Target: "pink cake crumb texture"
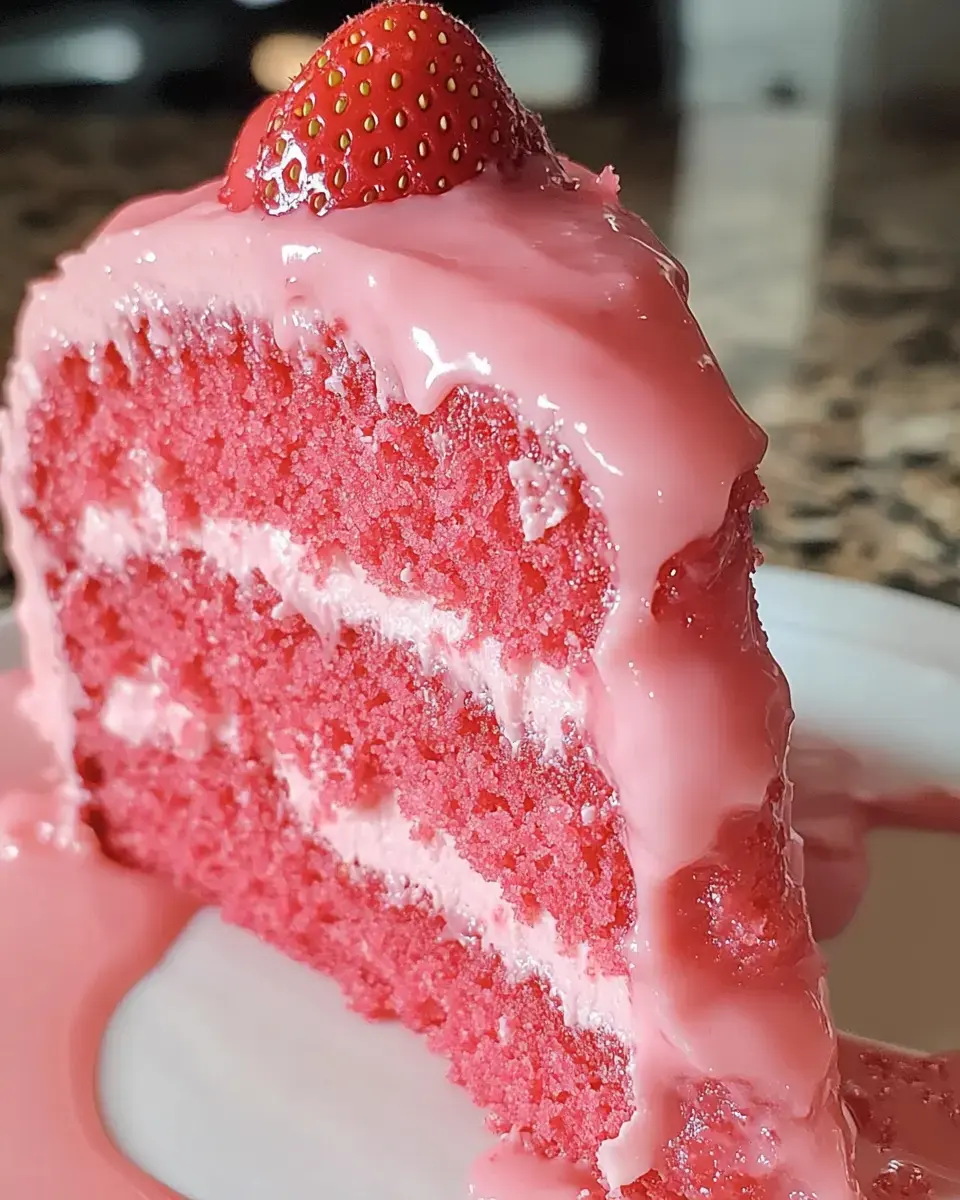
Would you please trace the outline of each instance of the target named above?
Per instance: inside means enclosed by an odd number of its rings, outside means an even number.
[[[597,962],[622,971],[618,941],[630,913],[628,875],[620,842],[609,835],[614,816],[601,804],[607,786],[580,746],[565,760],[542,761],[534,742],[514,752],[501,736],[495,716],[478,701],[456,697],[442,676],[425,676],[412,649],[384,641],[368,627],[344,628],[336,641],[321,639],[302,616],[272,617],[281,597],[263,581],[243,589],[192,552],[157,560],[131,559],[123,572],[66,578],[58,592],[67,654],[91,704],[78,721],[77,761],[80,774],[100,803],[104,776],[126,778],[131,748],[101,727],[103,706],[114,678],[140,674],[155,655],[163,657],[161,680],[165,693],[203,722],[202,744],[229,718],[231,751],[237,761],[275,762],[278,750],[310,778],[319,750],[327,764],[317,823],[338,807],[372,807],[391,796],[427,840],[438,827],[454,837],[458,849],[483,876],[499,880],[517,912],[534,922],[544,905],[555,915],[560,935],[570,947],[589,941]],[[571,818],[589,800],[598,813],[589,825]],[[145,842],[135,856],[143,862],[149,853]]]
[[[278,526],[308,548],[318,575],[335,552],[357,562],[388,595],[411,586],[470,618],[474,633],[499,637],[511,658],[577,667],[596,640],[611,592],[612,551],[581,475],[548,440],[520,430],[507,397],[460,387],[427,418],[388,402],[365,357],[328,330],[316,349],[287,354],[264,326],[179,313],[165,326],[139,327],[121,351],[110,343],[90,361],[74,349],[40,365],[41,395],[29,413],[31,520],[56,559],[45,580],[86,705],[77,713],[76,764],[88,792],[87,815],[112,855],[173,877],[291,954],[336,976],[354,1006],[371,1016],[397,1015],[451,1059],[453,1074],[491,1114],[497,1129],[519,1129],[540,1151],[588,1161],[621,1127],[635,1106],[624,1044],[601,1029],[568,1027],[556,1000],[538,977],[517,978],[477,942],[454,940],[428,903],[398,904],[377,879],[347,868],[296,818],[275,767],[278,746],[306,771],[318,743],[336,758],[321,804],[363,808],[392,794],[424,838],[441,829],[479,874],[499,881],[522,920],[552,914],[563,946],[587,943],[595,965],[622,973],[622,943],[634,920],[634,893],[617,810],[592,749],[572,727],[560,754],[544,758],[536,737],[510,747],[488,706],[453,691],[444,676],[426,673],[415,653],[360,625],[323,638],[260,577],[241,586],[192,549],[130,559],[117,571],[84,561],[79,528],[88,505],[136,513],[145,473],[162,494],[172,536],[210,517]],[[677,953],[710,972],[757,974],[810,953],[805,912],[786,871],[784,796],[775,784],[759,811],[729,818],[711,854],[673,879]],[[626,1189],[626,1196],[767,1197],[767,1183],[743,1176],[736,1141],[745,1126],[773,1118],[734,1082],[680,1080],[659,1170]],[[752,473],[735,483],[722,529],[664,564],[654,605],[656,619],[712,632],[742,629],[746,579],[755,564],[748,512],[763,496]],[[133,746],[106,730],[100,719],[111,682],[157,660],[165,692],[207,723],[189,757],[170,742]],[[567,515],[535,540],[526,540],[509,464],[520,458],[549,462],[570,484]],[[229,717],[229,745],[209,731]],[[570,819],[586,806],[596,815],[590,823]]]
[[[382,881],[347,868],[305,832],[285,800],[284,785],[249,741],[256,717],[246,714],[240,725],[240,752],[215,746],[197,759],[184,759],[174,747],[132,746],[104,730],[95,705],[77,722],[78,765],[93,798],[87,814],[107,850],[120,861],[172,877],[203,900],[219,904],[226,919],[248,927],[292,956],[336,977],[353,1007],[370,1018],[397,1016],[451,1061],[453,1078],[489,1111],[494,1129],[518,1131],[539,1151],[591,1162],[600,1144],[617,1133],[633,1106],[624,1047],[619,1038],[599,1030],[571,1029],[541,980],[513,978],[496,954],[448,936],[443,919],[425,902],[401,905],[387,895]],[[254,608],[238,597],[235,586],[190,560],[130,564],[128,579],[112,585],[89,579],[62,613],[65,631],[117,620],[115,632],[125,624],[118,589],[155,602],[135,606],[160,640],[173,632],[160,613],[201,608],[210,623],[204,636],[217,632],[234,646],[242,623],[260,641],[263,660],[277,652],[267,587]],[[767,1194],[757,1182],[739,1178],[737,1140],[745,1122],[764,1119],[723,1083],[691,1085],[678,1098],[678,1124],[663,1169],[624,1194],[654,1200],[686,1194],[709,1178],[719,1196],[730,1194],[759,1200]],[[377,670],[376,642],[348,635],[341,653],[354,669]],[[748,900],[751,885],[760,889],[755,908],[762,909],[766,880],[737,880],[739,899]],[[744,945],[772,939],[770,929],[745,930]],[[275,665],[302,681],[299,668],[279,656]],[[232,611],[242,618],[236,627],[222,619]],[[776,837],[766,847],[767,861],[776,855]],[[132,642],[120,636],[113,645],[127,650]],[[143,628],[131,623],[139,646]],[[180,699],[202,700],[196,689]],[[109,595],[116,607],[100,607]],[[99,688],[87,685],[92,700]]]
[[[402,905],[387,895],[383,881],[346,868],[327,848],[307,837],[284,801],[283,787],[264,763],[249,759],[241,766],[229,751],[211,751],[198,761],[187,761],[157,747],[130,748],[81,728],[80,742],[98,744],[101,776],[89,816],[107,851],[121,861],[173,876],[206,901],[218,903],[225,918],[255,931],[287,954],[335,977],[352,1007],[369,1018],[398,1017],[451,1061],[451,1077],[492,1113],[492,1126],[503,1132],[515,1127],[543,1152],[590,1158],[602,1140],[614,1135],[630,1112],[625,1053],[621,1041],[603,1032],[567,1027],[560,1007],[537,978],[513,980],[496,954],[447,934],[445,920],[424,901]]]
[[[139,486],[139,464],[126,456],[132,444],[155,466],[154,481],[164,493],[171,527],[205,517],[230,517],[281,527],[323,559],[339,548],[391,595],[409,588],[427,593],[444,607],[469,613],[475,633],[497,636],[508,653],[562,666],[595,644],[611,587],[612,555],[602,517],[582,496],[583,477],[556,447],[519,428],[514,413],[498,395],[459,386],[435,413],[421,417],[407,404],[391,404],[363,351],[349,347],[337,333],[327,329],[301,358],[280,351],[268,324],[183,312],[132,331],[122,353],[112,344],[99,350],[95,369],[75,350],[50,367],[42,404],[32,416],[36,513],[45,536],[66,558],[75,548],[76,524],[86,503],[114,505]],[[525,540],[508,463],[527,457],[569,475],[569,510],[561,523],[536,540]]]
[[[425,591],[443,605],[468,611],[476,632],[496,634],[509,654],[562,663],[578,658],[596,637],[610,580],[603,521],[581,498],[576,475],[568,516],[534,543],[524,540],[508,462],[546,453],[500,400],[461,388],[430,418],[419,417],[405,404],[381,408],[377,382],[366,359],[332,335],[302,360],[290,359],[263,325],[225,324],[182,315],[173,327],[141,330],[122,358],[114,345],[105,347],[93,368],[75,351],[50,366],[41,402],[31,411],[34,505],[30,515],[67,569],[56,589],[77,587],[78,527],[87,504],[135,510],[143,467],[126,455],[130,445],[143,445],[173,533],[203,516],[277,525],[315,553],[317,569],[338,550],[359,564],[386,594]],[[310,730],[320,717],[302,680],[316,679],[331,741],[356,739],[358,788],[405,778],[418,817],[455,833],[459,851],[478,869],[501,879],[521,912],[541,903],[557,918],[561,936],[573,943],[597,939],[599,961],[619,962],[615,942],[631,920],[629,866],[615,837],[609,785],[587,751],[571,746],[566,767],[540,764],[535,743],[516,754],[502,744],[494,720],[478,710],[460,709],[418,744],[401,745],[396,733],[424,722],[410,674],[401,682],[403,653],[383,652],[375,674],[346,685],[367,692],[356,711],[364,730],[334,731],[338,709],[352,709],[341,679],[327,678],[303,657],[325,655],[303,621],[294,657],[302,671],[294,687],[282,668],[258,683],[266,732]],[[149,631],[172,620],[160,598],[151,614],[148,589],[138,601],[139,624],[126,635],[139,650],[155,645],[169,663],[174,631],[157,644]],[[197,629],[183,631],[181,654],[201,675],[219,669],[196,654]],[[259,658],[251,645],[233,679],[233,691],[245,695]],[[574,831],[568,818],[571,802],[594,807],[594,824]],[[96,681],[103,687],[110,671],[123,673],[122,655],[114,654]],[[98,654],[85,629],[78,642],[84,654]],[[560,797],[552,812],[540,801],[546,794]],[[214,700],[233,711],[228,696]]]

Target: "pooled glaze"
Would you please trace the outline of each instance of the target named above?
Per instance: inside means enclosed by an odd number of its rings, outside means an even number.
[[[0,810],[0,948],[5,962],[16,964],[16,979],[6,984],[0,997],[0,1024],[16,1036],[6,1039],[0,1081],[0,1193],[8,1200],[171,1200],[176,1194],[142,1172],[115,1147],[102,1125],[96,1102],[96,1067],[101,1039],[112,1012],[123,996],[160,958],[193,909],[162,884],[113,865],[103,858],[90,835],[64,849],[51,845],[45,835],[55,824],[36,821],[43,804],[38,796],[14,793],[4,798]]]
[[[667,1132],[662,1120],[678,1079],[721,1077],[740,1079],[782,1122],[779,1167],[829,1200],[849,1198],[847,1126],[835,1103],[820,1101],[833,1076],[834,1037],[821,1002],[817,967],[772,998],[762,987],[694,988],[667,937],[664,892],[675,871],[706,853],[729,812],[759,807],[781,764],[789,718],[788,692],[756,629],[748,646],[720,649],[652,620],[651,607],[660,565],[684,546],[720,527],[735,479],[757,465],[766,439],[736,404],[687,307],[685,274],[642,221],[619,208],[612,171],[598,177],[570,164],[579,191],[549,187],[545,163],[534,161],[509,185],[489,172],[445,195],[316,216],[302,209],[271,220],[253,210],[232,214],[216,202],[217,182],[183,196],[142,201],[119,213],[80,254],[64,258],[59,276],[34,286],[20,322],[5,441],[10,498],[23,488],[25,414],[38,393],[33,367],[69,343],[90,351],[114,338],[121,353],[132,323],[175,307],[267,319],[284,348],[308,347],[317,319],[342,322],[346,335],[371,357],[385,402],[405,402],[428,414],[460,383],[491,384],[514,395],[521,420],[567,444],[603,507],[617,555],[617,597],[594,655],[587,728],[618,791],[641,916],[629,948],[636,1115],[600,1153],[599,1164],[611,1186],[623,1185],[654,1167]],[[35,707],[61,712],[63,681],[47,656],[39,686],[62,689]],[[32,655],[50,643],[39,610],[25,613]]]
[[[505,1138],[495,1147],[477,1159],[471,1168],[467,1191],[469,1200],[593,1200],[599,1195],[595,1179],[585,1169],[557,1159],[546,1159],[525,1151],[518,1141],[512,1138]]]
[[[960,1195],[960,1052],[932,1057],[914,1055],[909,1052],[850,1037],[841,1037],[839,1051],[844,1096],[858,1127],[856,1166],[861,1186],[868,1197],[883,1196],[956,1200]]]
[[[859,1185],[866,1196],[894,1200],[956,1200],[960,1195],[960,1052],[937,1057],[925,1057],[841,1034],[839,1044],[842,1091],[857,1123],[856,1166]],[[599,1200],[603,1192],[583,1169],[528,1153],[508,1137],[472,1164],[467,1191],[468,1200]]]
[[[62,826],[62,808],[55,792],[9,791],[30,781],[42,784],[41,760],[17,720],[12,701],[23,682],[19,675],[0,676],[0,768],[0,959],[7,969],[0,995],[0,1027],[5,1031],[0,1082],[0,1195],[9,1200],[175,1200],[175,1194],[137,1168],[113,1144],[103,1126],[97,1106],[97,1068],[101,1039],[113,1011],[127,991],[160,959],[195,907],[164,884],[109,863],[102,855],[91,832]]]

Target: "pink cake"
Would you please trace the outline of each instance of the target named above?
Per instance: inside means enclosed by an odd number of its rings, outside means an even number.
[[[755,616],[750,510],[764,498],[755,473],[765,438],[737,406],[686,305],[686,276],[642,221],[618,205],[616,177],[560,160],[468,30],[436,8],[385,4],[344,25],[284,93],[259,108],[243,131],[225,181],[132,203],[31,292],[20,322],[4,432],[4,496],[35,686],[31,711],[65,766],[67,800],[119,861],[168,876],[294,957],[336,976],[350,1004],[369,1017],[396,1017],[423,1034],[494,1123],[543,1153],[591,1164],[611,1195],[834,1199],[853,1195],[850,1130],[838,1098],[836,1038],[823,1004],[823,967],[809,933],[783,772],[790,697]]]

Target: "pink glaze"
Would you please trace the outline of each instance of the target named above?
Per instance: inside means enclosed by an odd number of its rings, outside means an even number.
[[[45,587],[44,574],[50,555],[19,508],[25,497],[22,478],[18,475],[16,464],[24,465],[29,457],[24,426],[8,420],[6,412],[0,411],[0,492],[7,557],[17,574],[16,615],[23,635],[24,653],[32,684],[18,704],[54,750],[63,780],[61,787],[67,824],[74,819],[80,788],[73,761],[75,730],[74,710],[83,693],[65,658],[60,630]],[[23,404],[36,398],[36,375],[27,363],[12,363],[8,371],[9,394],[17,394]]]
[[[6,969],[0,996],[0,1026],[4,1031],[3,1069],[0,1073],[0,1196],[8,1200],[171,1200],[175,1194],[136,1168],[116,1149],[102,1126],[96,1099],[96,1079],[101,1037],[112,1012],[127,991],[157,962],[194,910],[190,902],[159,882],[112,865],[101,855],[91,834],[81,828],[79,837],[61,823],[62,805],[53,793],[27,791],[53,775],[49,755],[16,711],[27,677],[20,671],[0,675],[0,959]]]
[[[594,1200],[601,1195],[594,1176],[583,1168],[558,1159],[546,1159],[526,1151],[515,1139],[506,1137],[492,1150],[483,1155],[472,1165],[468,1187],[469,1200]]]
[[[45,815],[56,817],[56,800],[11,792],[0,802],[0,952],[9,972],[0,996],[0,1024],[6,1032],[0,1083],[0,1194],[8,1200],[172,1200],[173,1193],[131,1164],[111,1142],[101,1123],[96,1103],[96,1068],[101,1037],[112,1011],[129,988],[158,960],[188,917],[192,907],[164,885],[110,864],[101,856],[91,836],[65,849],[51,845],[50,829],[36,823]]]
[[[533,163],[516,186],[485,175],[442,196],[332,213],[320,220],[302,209],[275,219],[227,211],[215,202],[216,182],[186,196],[140,202],[108,224],[82,254],[65,258],[59,278],[35,285],[21,321],[5,443],[14,501],[24,465],[22,430],[35,391],[28,366],[72,342],[92,351],[112,336],[122,352],[129,322],[168,306],[242,312],[270,321],[281,346],[309,343],[316,318],[338,319],[374,362],[384,402],[405,401],[421,413],[432,412],[456,383],[492,383],[514,395],[522,421],[568,446],[596,492],[617,550],[617,597],[594,656],[597,678],[586,725],[619,792],[641,920],[630,942],[636,1117],[600,1151],[600,1166],[613,1187],[650,1170],[673,1125],[673,1091],[681,1078],[735,1077],[760,1104],[776,1107],[781,1140],[776,1168],[830,1200],[851,1196],[846,1125],[835,1104],[819,1102],[833,1075],[834,1038],[820,1000],[820,966],[814,961],[772,992],[761,977],[730,987],[704,981],[671,942],[666,901],[669,879],[709,850],[729,813],[760,807],[781,766],[789,714],[787,687],[768,657],[759,628],[698,638],[676,624],[651,619],[659,566],[672,554],[721,525],[734,480],[757,464],[764,437],[735,404],[686,305],[684,275],[643,222],[618,207],[612,175],[594,177],[575,167],[582,187],[575,194],[546,187],[542,164]],[[762,1139],[747,1151],[761,1172],[766,1146]],[[551,504],[547,519],[562,520],[562,505]]]
[[[858,1127],[856,1162],[858,1177],[867,1196],[902,1197],[906,1200],[955,1200],[960,1194],[960,1052],[931,1058],[845,1036],[840,1041],[840,1064],[843,1077],[842,1093]]]
[[[927,1058],[891,1047],[843,1035],[840,1039],[840,1062],[843,1078],[842,1093],[854,1116],[858,1131],[856,1151],[857,1178],[866,1196],[894,1200],[955,1200],[960,1194],[960,1053]],[[507,1138],[472,1165],[468,1187],[469,1200],[598,1200],[602,1195],[589,1173],[566,1163],[526,1153],[514,1140]],[[631,1199],[648,1200],[643,1186],[628,1189]]]
[[[54,787],[58,780],[58,770],[46,745],[38,739],[34,722],[22,710],[22,700],[29,690],[31,681],[27,670],[18,669],[0,673],[0,780],[5,791],[32,791]]]
[[[62,806],[54,794],[10,790],[43,777],[50,763],[15,713],[15,701],[24,681],[20,672],[0,677],[0,767],[0,959],[8,969],[0,996],[0,1026],[6,1031],[0,1085],[0,1195],[9,1200],[173,1200],[174,1194],[136,1168],[117,1150],[102,1127],[95,1095],[100,1041],[113,1009],[144,973],[154,966],[195,908],[160,881],[114,866],[101,856],[92,834],[82,829],[79,835],[61,823]]]
[[[192,913],[194,905],[162,883],[115,866],[102,857],[91,834],[62,825],[62,805],[53,792],[28,792],[53,774],[49,756],[16,711],[27,678],[21,671],[0,675],[0,961],[5,964],[4,986],[0,990],[0,1026],[4,1031],[3,1069],[0,1073],[0,1196],[9,1200],[173,1200],[175,1194],[139,1170],[116,1149],[103,1128],[97,1106],[96,1079],[101,1037],[114,1007],[143,974],[154,966]]]

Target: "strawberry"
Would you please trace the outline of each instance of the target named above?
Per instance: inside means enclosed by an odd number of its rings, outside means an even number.
[[[287,89],[276,97],[255,160],[251,160],[251,142],[240,135],[220,198],[231,207],[247,207],[252,176],[253,200],[269,213],[280,214],[306,203],[317,213],[420,194],[440,194],[491,167],[509,168],[533,153],[554,156],[540,121],[519,104],[487,51],[467,27],[435,5],[388,0],[347,21],[324,42]]]
[[[234,211],[242,211],[252,204],[254,197],[254,167],[257,161],[261,142],[266,133],[268,124],[271,119],[275,101],[272,96],[258,105],[244,123],[235,143],[227,169],[224,183],[219,195],[221,202]]]

